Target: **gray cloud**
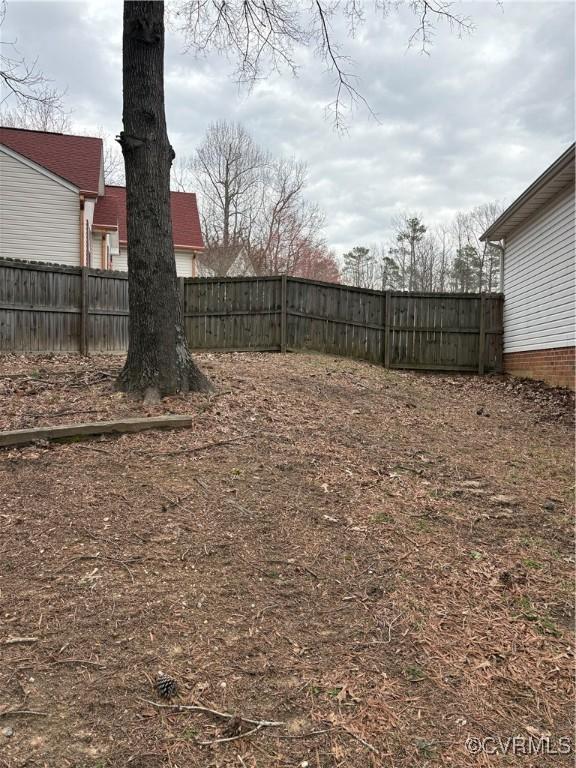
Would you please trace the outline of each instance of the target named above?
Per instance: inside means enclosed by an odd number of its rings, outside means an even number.
[[[393,216],[404,209],[421,212],[428,224],[447,220],[455,212],[494,199],[514,199],[574,138],[574,5],[570,2],[483,2],[464,5],[476,28],[474,34],[460,39],[440,26],[430,57],[406,47],[415,19],[406,8],[381,20],[370,18],[355,39],[345,40],[341,25],[334,28],[354,62],[360,90],[378,117],[376,122],[360,104],[353,114],[347,135],[338,135],[324,112],[333,95],[333,85],[321,62],[307,51],[298,51],[299,77],[275,73],[257,84],[249,94],[232,80],[233,63],[213,54],[201,59],[184,52],[184,39],[173,29],[168,29],[166,56],[166,97],[169,132],[178,154],[191,154],[209,123],[217,119],[242,120],[259,143],[277,154],[293,154],[309,164],[309,194],[327,212],[326,239],[339,250],[385,239]],[[9,3],[4,39],[17,37],[20,50],[30,58],[38,56],[42,68],[58,85],[67,86],[67,98],[77,130],[89,131],[100,125],[117,134],[121,120],[121,3],[114,0],[97,2],[13,2]]]

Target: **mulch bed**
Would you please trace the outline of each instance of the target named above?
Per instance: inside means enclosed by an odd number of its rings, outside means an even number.
[[[199,355],[199,363],[216,385],[215,395],[173,396],[150,408],[115,391],[113,381],[122,361],[119,357],[0,356],[0,430],[165,413],[193,413],[193,429],[0,450],[0,766],[66,768],[191,768],[501,766],[519,763],[514,754],[469,754],[466,739],[550,738],[550,750],[573,731],[573,398],[570,393],[506,379],[390,371],[359,362],[314,355]],[[152,684],[159,669],[177,679],[180,694],[172,703],[222,712],[163,708]],[[523,755],[523,766],[573,765],[573,754]],[[280,721],[281,725],[259,727],[247,720]]]

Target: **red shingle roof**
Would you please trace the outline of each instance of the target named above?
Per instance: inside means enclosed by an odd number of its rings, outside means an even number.
[[[118,205],[114,195],[107,194],[103,197],[98,198],[94,211],[93,226],[97,228],[98,226],[103,227],[111,227],[118,228]]]
[[[0,127],[0,142],[11,149],[73,184],[82,192],[96,195],[99,190],[99,185],[103,146],[102,139],[98,138],[12,128]]]
[[[203,249],[204,245],[201,230],[196,198],[195,193],[171,192],[171,207],[174,247],[181,247]],[[119,241],[125,244],[127,240],[126,217],[126,187],[110,186],[106,185],[104,201],[110,198],[116,202],[118,215]],[[98,212],[99,201],[96,208]]]

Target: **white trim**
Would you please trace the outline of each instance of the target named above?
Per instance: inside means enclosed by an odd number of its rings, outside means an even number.
[[[38,164],[7,146],[1,143],[0,144],[0,151],[36,171],[66,188],[72,191],[80,193],[80,189],[58,175],[51,172],[43,166]]]

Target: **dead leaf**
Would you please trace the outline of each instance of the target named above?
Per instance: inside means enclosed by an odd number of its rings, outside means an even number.
[[[337,701],[341,703],[348,701],[357,703],[361,700],[357,697],[355,695],[349,687],[345,685],[343,685],[340,690],[336,697]]]

